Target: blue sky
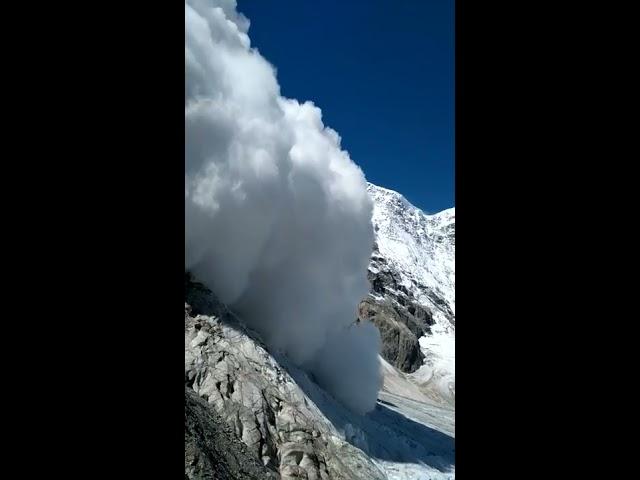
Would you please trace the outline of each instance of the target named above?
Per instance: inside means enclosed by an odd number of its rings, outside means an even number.
[[[369,181],[399,191],[417,206],[431,213],[454,206],[455,187],[454,124],[454,2],[450,0],[401,0],[394,2],[379,0],[277,0],[238,0],[238,9],[252,21],[249,33],[253,45],[275,66],[283,95],[300,101],[311,100],[322,109],[324,123],[337,131],[342,138],[342,146],[363,170]]]

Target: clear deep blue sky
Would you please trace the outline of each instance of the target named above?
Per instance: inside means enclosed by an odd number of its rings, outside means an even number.
[[[324,124],[336,130],[342,138],[342,146],[362,169],[369,181],[401,192],[412,203],[430,213],[454,206],[455,166],[454,145],[454,0],[317,0],[238,0],[238,10],[252,21],[249,33],[252,43],[275,67],[283,96],[300,100],[311,100],[322,109]]]

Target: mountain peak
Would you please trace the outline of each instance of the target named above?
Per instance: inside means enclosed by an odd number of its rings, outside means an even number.
[[[374,204],[372,220],[375,232],[377,252],[388,260],[400,274],[407,288],[427,288],[438,291],[445,300],[451,311],[455,312],[455,264],[454,259],[455,237],[455,207],[430,215],[413,205],[401,194],[393,190],[368,183],[367,190]],[[431,303],[425,298],[425,303]]]
[[[433,214],[426,213],[421,209],[415,206],[407,200],[405,196],[394,190],[376,185],[370,182],[367,182],[367,191],[375,203],[386,203],[395,204],[399,207],[411,210],[415,209],[422,213],[423,215],[428,216],[447,218],[455,217],[455,206]]]

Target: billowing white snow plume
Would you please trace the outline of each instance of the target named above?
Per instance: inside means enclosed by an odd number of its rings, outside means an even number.
[[[313,373],[317,381],[352,410],[362,413],[374,408],[380,383],[379,334],[375,327],[369,323],[355,324],[357,303],[368,291],[366,272],[373,243],[372,210],[363,173],[340,147],[339,134],[323,125],[320,110],[311,103],[282,98],[273,68],[250,44],[247,19],[237,12],[235,1],[189,0],[185,1],[185,266],[246,320],[273,347],[284,350],[294,362]]]

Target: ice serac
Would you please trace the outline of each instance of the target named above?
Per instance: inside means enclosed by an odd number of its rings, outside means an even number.
[[[455,400],[455,207],[430,216],[408,202],[400,193],[368,183],[367,190],[374,203],[373,222],[375,233],[375,245],[369,267],[370,293],[360,306],[360,315],[371,320],[380,330],[383,344],[382,357],[400,371],[407,373],[430,395],[451,403]]]

